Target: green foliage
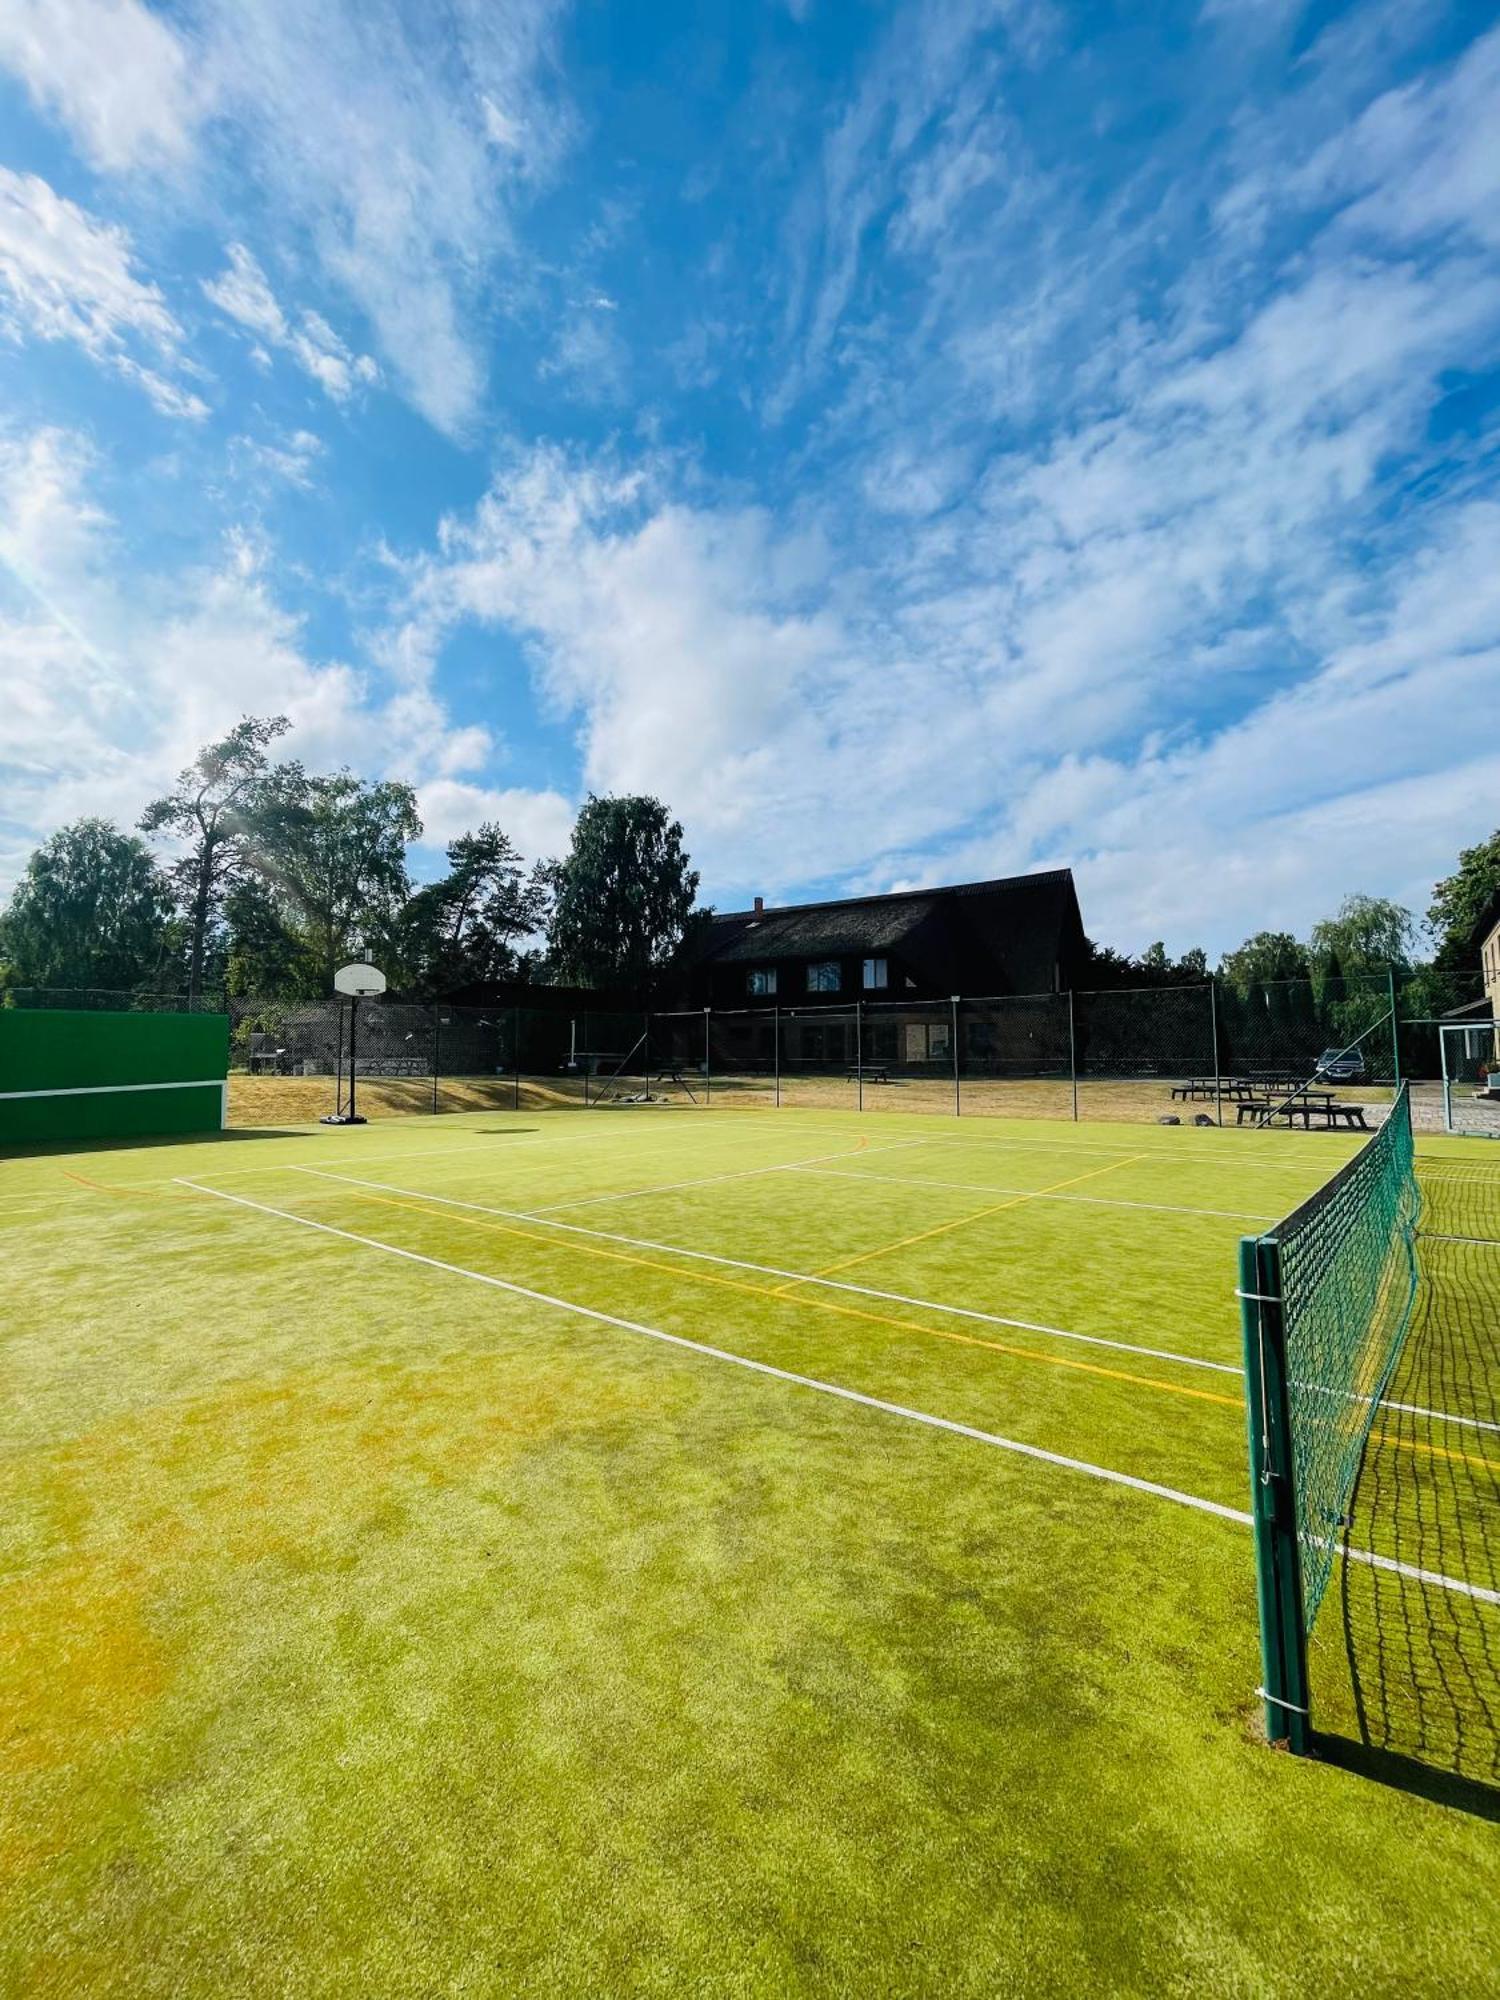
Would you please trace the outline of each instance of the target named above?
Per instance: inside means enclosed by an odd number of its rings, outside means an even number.
[[[1164,941],[1155,942],[1136,958],[1086,939],[1083,964],[1078,983],[1080,990],[1101,990],[1172,986],[1201,983],[1208,977],[1206,953],[1200,948],[1192,948],[1175,960],[1168,954]]]
[[[1461,852],[1456,873],[1436,883],[1426,921],[1436,940],[1435,966],[1445,972],[1472,972],[1477,966],[1486,929],[1500,916],[1500,829],[1486,840]]]
[[[1414,946],[1414,925],[1410,911],[1390,900],[1357,893],[1346,897],[1334,916],[1315,925],[1311,935],[1309,957],[1314,976],[1324,980],[1409,966]]]
[[[395,942],[408,985],[436,994],[476,982],[513,979],[522,970],[518,941],[539,931],[547,918],[547,872],[540,864],[527,873],[517,848],[497,824],[487,823],[447,844],[448,875],[414,893],[402,914]]]
[[[225,986],[230,994],[274,995],[289,999],[319,999],[326,991],[316,957],[304,941],[285,925],[270,890],[258,877],[248,875],[234,883],[226,895],[224,911],[226,938]]]
[[[226,891],[241,865],[254,816],[257,789],[267,769],[266,747],[290,727],[286,717],[243,718],[223,737],[203,748],[192,764],[179,774],[175,791],[151,801],[138,824],[144,833],[164,832],[183,843],[183,852],[167,869],[187,930],[189,996],[196,999],[201,988],[211,929],[221,916]]]
[[[176,984],[178,937],[173,925],[171,888],[144,843],[101,819],[87,817],[61,829],[33,853],[0,924],[0,947],[11,986],[137,990],[166,978]]]
[[[641,986],[672,961],[680,946],[693,909],[699,877],[682,846],[683,830],[658,799],[640,796],[599,799],[591,794],[579,813],[568,857],[547,873],[555,891],[548,931],[550,953],[563,978],[588,985]]]
[[[1244,995],[1256,986],[1307,978],[1309,970],[1306,949],[1288,932],[1260,931],[1247,938],[1242,945],[1224,955],[1219,968],[1220,977]]]
[[[285,929],[306,945],[326,991],[338,966],[370,940],[394,933],[410,890],[406,861],[406,846],[421,835],[413,788],[398,781],[368,782],[345,770],[330,776],[309,776],[298,762],[277,767],[264,781],[248,846],[248,860],[269,889]]]

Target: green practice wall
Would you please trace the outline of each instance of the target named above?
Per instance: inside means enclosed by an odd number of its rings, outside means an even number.
[[[25,1145],[52,1141],[122,1138],[219,1130],[222,1113],[221,1080],[227,1075],[229,1034],[228,1016],[0,1009],[0,1145]],[[196,1089],[108,1089],[112,1086],[182,1083],[205,1084]],[[36,1096],[47,1091],[88,1092],[82,1095]]]

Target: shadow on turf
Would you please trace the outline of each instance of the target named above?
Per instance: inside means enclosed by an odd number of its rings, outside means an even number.
[[[1320,1760],[1360,1776],[1500,1825],[1500,1789],[1428,1765],[1417,1758],[1314,1731],[1313,1749]]]
[[[1322,1738],[1318,1747],[1330,1761],[1492,1820],[1500,1820],[1500,1609],[1417,1578],[1347,1560],[1341,1565],[1340,1608],[1359,1739]],[[1351,1507],[1346,1548],[1394,1553],[1408,1567],[1454,1577],[1492,1591],[1500,1588],[1500,1466],[1491,1437],[1388,1407],[1367,1448]],[[1421,1246],[1421,1279],[1413,1321],[1390,1401],[1455,1412],[1500,1425],[1500,1346],[1493,1303],[1500,1283],[1500,1215],[1444,1214],[1439,1224],[1468,1242],[1429,1234]],[[1494,1179],[1491,1200],[1500,1212],[1500,1179]],[[1423,1201],[1430,1232],[1434,1204]]]
[[[130,1152],[167,1147],[202,1147],[234,1142],[306,1136],[305,1129],[264,1127],[231,1128],[195,1133],[128,1135],[112,1138],[71,1139],[46,1142],[29,1142],[23,1146],[0,1147],[0,1157],[47,1158],[92,1157],[107,1153]]]

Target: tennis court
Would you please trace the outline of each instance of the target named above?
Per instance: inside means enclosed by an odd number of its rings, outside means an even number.
[[[1422,1284],[1398,1371],[1384,1392],[1310,1651],[1320,1762],[1263,1747],[1236,1244],[1293,1211],[1359,1150],[1356,1138],[1270,1131],[912,1120],[911,1116],[650,1108],[494,1113],[0,1160],[10,1300],[5,1643],[10,1650],[3,1930],[17,1991],[65,1973],[70,1991],[272,1991],[660,1991],[1316,1990],[1361,1963],[1375,1985],[1493,1991],[1500,1928],[1500,1163],[1477,1142],[1422,1142]]]

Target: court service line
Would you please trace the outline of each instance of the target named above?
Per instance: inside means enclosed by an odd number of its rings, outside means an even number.
[[[299,1173],[384,1194],[400,1194],[415,1200],[468,1210],[510,1221],[542,1223],[547,1227],[634,1249],[644,1250],[822,1288],[1022,1331],[1031,1332],[1120,1352],[1239,1377],[1243,1372],[1238,1365],[1176,1353],[1122,1340],[1063,1329],[1048,1324],[920,1298],[851,1281],[810,1275],[756,1262],[558,1220],[538,1210],[520,1211],[375,1181],[312,1167],[297,1167]]]
[[[538,1206],[536,1214],[546,1215],[559,1210],[641,1198],[667,1192],[687,1190],[810,1166],[824,1160],[848,1157],[856,1153],[883,1153],[923,1143],[920,1139],[899,1141],[887,1146],[868,1148],[863,1144],[801,1160],[774,1163],[752,1169],[738,1170],[670,1183],[598,1194]]]
[[[1137,1153],[1034,1191],[1012,1197],[967,1216],[954,1219],[830,1264],[814,1275],[825,1277],[973,1224],[986,1218],[1135,1163],[1146,1156]]]
[[[1215,1157],[1212,1143],[1197,1154],[1175,1146],[1154,1146],[1141,1156],[1155,1160],[1192,1166],[1221,1165],[1240,1171],[1245,1168],[1305,1175],[1311,1170],[1321,1170],[1323,1180],[1349,1157],[1347,1136],[1317,1132],[1310,1135],[1281,1133],[1270,1135],[1279,1143],[1291,1137],[1300,1151],[1307,1143],[1335,1138],[1342,1150],[1339,1155],[1300,1161],[1233,1157],[1227,1150]],[[937,1146],[962,1146],[993,1150],[1005,1147],[1022,1147],[1083,1156],[1114,1153],[1117,1147],[1060,1140],[1029,1138],[1006,1133],[1004,1118],[977,1115],[969,1119],[954,1120],[950,1114],[943,1114],[943,1123],[1002,1128],[991,1133],[948,1131],[923,1135],[922,1143]],[[804,1130],[843,1131],[858,1129],[853,1120],[869,1121],[883,1116],[909,1122],[940,1116],[926,1113],[842,1113],[849,1123],[817,1122],[793,1106],[777,1112],[766,1111],[762,1116],[795,1118]],[[1246,1147],[1263,1134],[1221,1126],[1220,1132],[1238,1132],[1238,1137],[1225,1141],[1225,1146]],[[727,1124],[755,1113],[741,1112],[693,1114]],[[1116,1128],[1134,1135],[1151,1128],[1148,1121],[1117,1121]],[[1069,1121],[1055,1121],[1065,1130],[1072,1128]],[[1036,1124],[1050,1121],[1035,1119],[1020,1123]],[[1101,1127],[1090,1123],[1088,1130],[1097,1132]]]
[[[1209,1209],[1170,1203],[1160,1203],[1055,1192],[1032,1191],[1032,1198],[1063,1202],[1239,1221],[1275,1221],[1277,1217],[1265,1211]],[[927,1187],[977,1193],[1024,1194],[1029,1191],[986,1184],[960,1183],[928,1177],[902,1177],[809,1165],[792,1169],[819,1177],[881,1183],[916,1188]]]
[[[1023,1347],[975,1335],[894,1319],[889,1316],[803,1294],[788,1299],[785,1286],[771,1289],[708,1273],[688,1272],[617,1249],[578,1244],[577,1254],[624,1263],[690,1282],[727,1288],[755,1298],[770,1298],[806,1310],[816,1310],[877,1325],[908,1336],[916,1335],[989,1351],[1005,1356],[1237,1410],[1245,1408],[1242,1394],[1228,1395]],[[1455,1449],[1375,1431],[1375,1441],[1416,1453],[1489,1469],[1489,1462]],[[553,1248],[556,1239],[507,1223],[464,1216],[456,1219],[470,1226]],[[444,1219],[440,1210],[421,1200],[358,1192],[352,1199],[394,1207],[429,1217]]]
[[[552,1219],[539,1213],[517,1211],[425,1191],[419,1191],[303,1166],[299,1173],[380,1194],[402,1196],[417,1204],[439,1204],[514,1223],[527,1222],[631,1249],[643,1250],[780,1279],[795,1278],[799,1283],[994,1326],[1017,1330],[1243,1379],[1241,1366],[1056,1327],[1051,1325],[905,1295],[846,1280],[801,1275],[759,1263]],[[1500,1424],[1386,1399],[1378,1406],[1454,1425],[1500,1434]],[[781,1286],[770,1292],[750,1287],[758,1296],[788,1298],[789,1287]],[[877,1323],[903,1327],[906,1331],[935,1331],[877,1318]],[[671,1267],[653,1266],[670,1274]]]
[[[495,1130],[455,1129],[446,1144],[431,1147],[405,1146],[360,1158],[359,1165],[401,1164],[409,1160],[440,1157],[463,1163],[471,1157],[469,1148],[457,1144],[459,1140],[518,1139],[530,1141],[522,1150],[529,1155],[535,1149],[562,1145],[578,1151],[584,1138],[603,1138],[603,1128],[585,1127],[579,1126],[567,1132],[538,1133],[533,1126],[516,1126]],[[30,1192],[0,1194],[0,1204],[19,1204],[30,1208],[77,1206],[83,1197],[65,1194],[47,1195]],[[242,1166],[212,1164],[219,1177],[239,1178],[283,1173],[297,1164],[284,1159],[276,1162]],[[161,1175],[122,1177],[97,1186],[111,1190],[165,1188],[180,1176]],[[294,1133],[279,1143],[289,1145],[328,1136],[311,1129]],[[508,1110],[446,1115],[452,1119],[465,1116],[526,1116]],[[739,1114],[727,1114],[723,1123],[713,1128],[721,1138]],[[745,1140],[775,1140],[775,1134],[746,1132]],[[790,1129],[780,1135],[781,1143],[793,1144],[797,1135]],[[903,1145],[919,1143],[915,1140],[902,1140]],[[540,1113],[532,1115],[560,1116],[565,1114]],[[256,1128],[232,1128],[244,1132]],[[617,1131],[612,1144],[619,1144]]]
[[[1112,1468],[1103,1467],[810,1376],[592,1308],[281,1209],[183,1177],[173,1177],[201,1194],[407,1261],[488,1286],[492,1289],[794,1386],[979,1443],[1031,1460],[1141,1493],[1245,1527],[1253,1525],[1249,1512]],[[1500,1605],[1500,1592],[1364,1551],[1340,1549],[1344,1557],[1477,1600]]]
[[[592,1244],[558,1245],[556,1239],[509,1223],[466,1216],[448,1218],[431,1205],[386,1194],[356,1193],[349,1198],[485,1230],[552,1249],[571,1248],[576,1256],[604,1259],[663,1274],[681,1282],[720,1287],[757,1299],[767,1299],[806,1311],[822,1312],[879,1326],[909,1337],[917,1336],[975,1348],[1042,1365],[1073,1371],[1159,1392],[1241,1410],[1242,1397],[1192,1387],[1068,1357],[1049,1354],[969,1333],[923,1325],[806,1294],[788,1299],[783,1288],[774,1289],[715,1274],[683,1270],[636,1254]],[[1412,1449],[1442,1449],[1415,1445]]]

